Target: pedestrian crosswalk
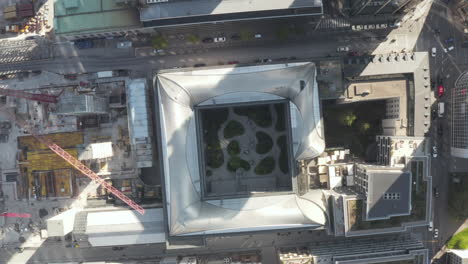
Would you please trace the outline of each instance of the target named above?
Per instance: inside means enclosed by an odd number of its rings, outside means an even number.
[[[350,29],[351,25],[351,24],[347,19],[343,18],[324,18],[318,22],[317,29],[318,30],[322,31],[329,30],[345,30]]]

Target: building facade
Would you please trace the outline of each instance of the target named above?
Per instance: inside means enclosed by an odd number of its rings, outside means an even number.
[[[468,250],[451,250],[449,254],[449,263],[452,264],[467,264],[468,262]]]
[[[460,158],[468,158],[468,115],[467,111],[468,99],[468,72],[464,72],[458,79],[455,84],[455,88],[452,91],[452,134],[451,151],[451,155]]]

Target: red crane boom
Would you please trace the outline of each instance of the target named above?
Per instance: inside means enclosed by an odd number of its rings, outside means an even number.
[[[23,121],[16,118],[14,114],[7,110],[5,112],[19,125],[28,132],[40,142],[44,145],[48,146],[51,150],[62,158],[75,168],[110,192],[129,206],[143,215],[145,213],[145,209],[143,208],[117,189],[108,183],[94,172],[59,146],[43,135],[36,134],[33,129]]]
[[[57,103],[58,99],[57,100],[58,96],[55,95],[41,94],[30,93],[19,90],[5,89],[0,89],[0,95],[12,96],[13,97],[22,98],[30,100],[38,101],[48,103]]]

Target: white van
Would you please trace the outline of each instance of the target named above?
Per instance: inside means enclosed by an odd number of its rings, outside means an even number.
[[[445,103],[443,102],[439,102],[438,105],[438,115],[439,117],[443,117],[445,110]]]

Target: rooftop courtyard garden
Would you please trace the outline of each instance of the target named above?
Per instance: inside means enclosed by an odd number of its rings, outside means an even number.
[[[203,150],[201,158],[203,170],[202,179],[205,197],[232,196],[243,196],[255,193],[265,193],[281,191],[291,191],[292,185],[289,165],[290,159],[290,151],[287,142],[290,137],[290,131],[286,115],[288,110],[286,100],[265,104],[249,104],[229,106],[205,107],[199,108],[197,113],[200,117],[201,122],[199,128]]]

